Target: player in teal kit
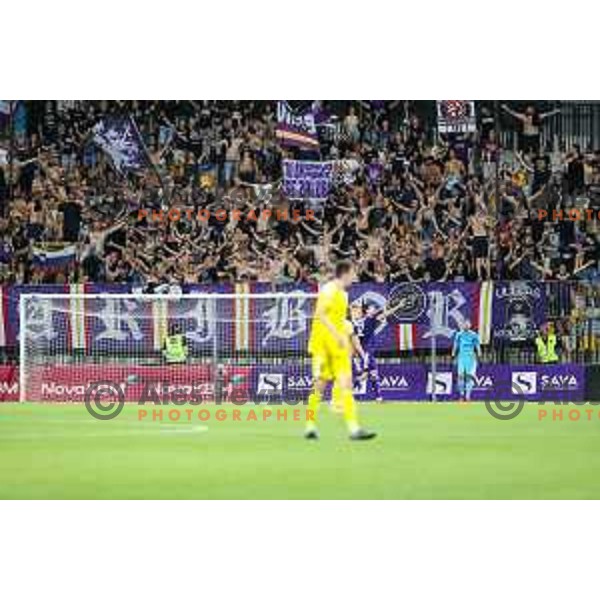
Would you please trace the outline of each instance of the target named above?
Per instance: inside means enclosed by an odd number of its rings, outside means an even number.
[[[461,400],[470,400],[471,394],[474,384],[474,380],[477,366],[477,362],[480,356],[480,341],[479,334],[472,330],[470,320],[465,320],[460,331],[455,334],[452,355],[453,359],[457,359],[458,388]]]

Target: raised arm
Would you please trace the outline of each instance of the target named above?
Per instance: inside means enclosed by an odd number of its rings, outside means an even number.
[[[561,108],[557,108],[550,111],[548,111],[539,115],[540,120],[543,120],[561,112]]]
[[[515,118],[519,120],[524,121],[525,119],[525,115],[511,109],[506,104],[502,104],[502,109],[509,114]]]
[[[525,257],[525,254],[523,253],[515,259],[509,266],[510,271],[511,270],[515,268]]]
[[[595,261],[593,260],[591,260],[589,261],[573,271],[573,274],[576,274],[588,268],[592,265],[593,265]]]
[[[548,184],[546,183],[537,191],[532,195],[528,197],[525,198],[525,201],[528,208],[534,207],[533,206],[536,200],[542,196],[546,190]]]
[[[533,166],[527,163],[521,153],[522,152],[518,152],[517,151],[516,156],[522,167],[530,173],[534,173],[534,169]]]
[[[421,190],[418,186],[415,180],[411,177],[408,181],[408,183],[412,188],[414,191],[418,201],[420,205],[421,204],[423,203],[424,196],[422,191]]]

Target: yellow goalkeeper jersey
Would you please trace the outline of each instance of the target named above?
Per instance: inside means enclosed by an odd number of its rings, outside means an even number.
[[[323,311],[330,322],[337,331],[343,336],[348,336],[346,322],[348,307],[348,296],[346,291],[338,286],[335,281],[330,281],[322,287],[318,295],[309,343],[309,351],[312,352],[324,346],[337,345],[336,341],[333,337],[328,328],[318,319],[317,315],[319,311]]]

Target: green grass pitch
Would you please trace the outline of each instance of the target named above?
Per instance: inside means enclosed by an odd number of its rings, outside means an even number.
[[[82,404],[58,405],[0,403],[0,499],[437,499],[507,499],[600,498],[600,406],[563,407],[563,421],[539,418],[539,405],[528,405],[518,418],[499,422],[488,415],[484,405],[390,403],[383,405],[360,405],[362,420],[381,435],[372,442],[348,442],[341,419],[323,407],[320,442],[309,442],[302,439],[303,422],[215,420],[215,406],[206,405],[213,417],[203,424],[200,420],[169,422],[138,421],[138,406],[129,406],[112,421],[98,421],[90,417]],[[568,420],[568,411],[578,407],[582,417],[577,421]],[[547,405],[548,414],[558,407]],[[593,409],[591,418],[583,411]],[[263,407],[254,407],[260,416]],[[243,406],[242,415],[251,409]]]

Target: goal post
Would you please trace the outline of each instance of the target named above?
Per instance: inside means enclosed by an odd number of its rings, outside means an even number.
[[[226,401],[243,398],[248,400],[305,399],[311,389],[310,364],[307,349],[316,295],[300,291],[282,293],[238,294],[206,293],[180,294],[38,294],[24,293],[20,296],[19,313],[20,401],[83,401],[87,386],[104,381],[118,385],[123,391],[126,400],[139,400],[141,394],[151,393],[153,399],[168,399],[169,395],[183,390],[204,401]],[[174,336],[182,340],[177,352],[167,348],[166,339]]]

